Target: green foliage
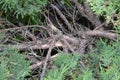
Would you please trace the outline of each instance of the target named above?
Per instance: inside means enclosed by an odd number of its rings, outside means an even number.
[[[65,80],[67,76],[72,76],[70,77],[74,80],[93,80],[93,76],[91,71],[88,69],[84,69],[79,63],[79,59],[83,57],[79,55],[81,54],[73,54],[75,55],[67,54],[60,54],[59,57],[54,59],[54,65],[55,65],[58,67],[52,70],[48,70],[46,75],[44,79],[45,80]],[[81,69],[82,74],[79,74],[78,71],[80,71]],[[77,67],[80,66],[80,69]]]
[[[98,15],[103,15],[103,13],[107,14],[105,15],[106,19],[106,23],[109,23],[111,21],[116,25],[120,25],[120,19],[119,21],[120,17],[119,14],[120,16],[120,3],[119,5],[120,1],[118,0],[87,0],[87,3],[88,1],[91,6],[91,9]],[[119,19],[116,21],[113,20],[113,16],[117,14],[118,15],[117,17]]]
[[[78,76],[78,78],[73,79],[75,80],[94,80],[93,76],[92,71],[91,71],[88,69],[82,71],[84,72]]]
[[[108,1],[104,0],[87,0],[90,4],[92,9],[96,14],[100,15],[104,12],[106,12],[106,14],[110,16],[114,13],[115,13],[116,9],[114,9],[113,2],[112,4],[111,0],[106,0]]]
[[[9,76],[9,71],[7,70],[7,66],[3,63],[1,63],[0,66],[0,80],[7,80],[8,74]]]
[[[58,67],[62,65],[60,64],[66,65],[66,64],[70,66],[71,68],[75,66],[77,64],[76,61],[78,61],[80,55],[76,54],[73,56],[69,54],[61,54],[60,57],[54,59],[55,66],[56,64]],[[72,64],[72,65],[71,66],[71,64]]]
[[[28,75],[30,71],[29,67],[30,63],[31,62],[26,61],[24,55],[18,53],[18,50],[13,49],[9,48],[6,49],[2,52],[0,54],[0,80],[25,80],[24,77]]]
[[[5,33],[3,32],[1,33],[0,34],[0,43],[2,41],[5,36]]]
[[[120,56],[119,51],[120,53],[120,46],[119,48],[120,42],[114,43],[111,45],[105,44],[108,42],[101,40],[102,41],[98,42],[97,46],[96,51],[95,53],[90,53],[83,56],[78,54],[73,55],[69,54],[60,54],[60,56],[54,59],[54,65],[58,67],[51,70],[47,70],[47,73],[45,77],[45,80],[63,80],[68,79],[65,77],[69,76],[72,80],[95,80],[93,79],[102,80],[120,80]],[[85,66],[84,68],[83,65],[78,62],[81,61],[82,61]]]
[[[70,6],[70,4],[71,4],[69,0],[61,0],[61,3],[65,5]]]
[[[98,46],[97,51],[100,53],[98,54],[94,53],[94,55],[91,55],[90,53],[90,57],[98,56],[99,57],[95,57],[99,60],[97,60],[97,65],[94,65],[96,62],[93,64],[91,64],[95,66],[94,67],[97,67],[97,70],[94,68],[93,69],[94,72],[97,71],[96,73],[97,75],[99,72],[99,77],[100,79],[98,80],[119,80],[120,79],[119,74],[120,76],[120,56],[119,52],[120,48],[119,49],[120,42],[114,43],[112,45],[108,45],[105,43],[108,43],[101,40],[99,44],[98,42]],[[102,46],[102,47],[99,46],[103,45]]]
[[[27,17],[27,21],[32,20],[35,22],[36,18],[37,20],[40,14],[40,12],[43,6],[44,7],[45,6],[47,2],[45,1],[47,0],[0,0],[0,9],[5,13],[9,14],[10,15],[11,14],[16,16],[16,18],[20,19],[18,18],[26,19]]]
[[[79,55],[80,54],[77,54],[73,56],[70,54],[60,54],[60,56],[58,58],[54,59],[54,66],[55,64],[58,68],[53,69],[55,70],[49,70],[47,74],[46,75],[44,80],[62,80],[66,77],[63,77],[68,74],[68,71],[70,74],[71,71],[69,70],[73,70],[77,64],[78,63]]]

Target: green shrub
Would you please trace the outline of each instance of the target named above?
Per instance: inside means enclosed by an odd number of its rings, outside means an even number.
[[[45,0],[0,0],[0,8],[3,12],[9,16],[10,15],[14,16],[18,19],[21,19],[21,17],[23,21],[24,19],[28,21],[26,22],[29,22],[31,20],[35,22],[41,17],[39,17],[40,15],[40,11],[42,10],[42,6],[43,7],[46,5],[47,1]]]
[[[119,5],[120,1],[118,0],[88,0],[86,1],[90,4],[91,8],[95,13],[96,14],[99,16],[99,15],[103,15],[103,13],[105,13],[106,23],[110,23],[108,22],[112,21],[114,25],[119,25],[120,27],[120,3]],[[113,17],[115,16],[113,15],[119,15],[117,16],[118,20],[116,21],[114,21]]]
[[[102,41],[102,39],[97,45],[96,51],[95,53],[91,53],[84,55],[74,54],[76,55],[66,54],[60,54],[59,57],[55,58],[54,61],[54,65],[57,66],[56,68],[51,70],[52,69],[48,69],[46,75],[44,79],[47,80],[63,80],[68,79],[65,77],[69,76],[72,80],[95,80],[93,79],[102,80],[120,80],[120,56],[119,51],[120,53],[120,46],[119,48],[120,42],[114,43],[112,45],[108,45],[106,41]],[[84,68],[83,65],[78,62],[81,61],[82,61],[85,66]]]
[[[47,74],[46,75],[44,80],[64,80],[65,76],[65,75],[69,75],[68,72],[69,70],[69,73],[74,69],[78,62],[79,56],[78,54],[77,54],[73,56],[70,54],[60,54],[60,56],[59,57],[54,59],[54,65],[55,65],[59,68],[57,68],[53,70],[48,70]]]
[[[25,80],[24,77],[28,75],[30,71],[29,67],[30,63],[31,62],[26,61],[24,55],[23,54],[19,54],[18,50],[12,49],[13,48],[8,48],[6,49],[2,52],[0,54],[0,80]]]

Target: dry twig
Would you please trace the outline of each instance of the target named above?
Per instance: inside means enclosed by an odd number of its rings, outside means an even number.
[[[40,80],[43,80],[45,73],[47,65],[47,63],[50,58],[52,49],[54,45],[55,41],[56,40],[53,40],[47,54],[43,67],[42,72],[40,76]]]

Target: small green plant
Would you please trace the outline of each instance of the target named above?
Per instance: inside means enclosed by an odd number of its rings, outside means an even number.
[[[30,71],[29,67],[30,63],[31,62],[26,61],[24,55],[20,54],[19,54],[18,50],[12,49],[13,48],[8,48],[6,49],[2,52],[0,54],[0,80],[25,80],[25,78],[24,77],[28,75]]]

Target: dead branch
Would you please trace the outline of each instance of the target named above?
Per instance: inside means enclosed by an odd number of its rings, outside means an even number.
[[[18,27],[19,26],[14,26],[14,28],[2,29],[1,28],[0,32],[5,32],[10,31],[19,30],[31,27],[38,27],[44,29],[48,29],[44,26],[36,25],[26,25],[28,26],[24,26]]]
[[[85,17],[94,25],[96,26],[94,27],[99,27],[97,26],[101,25],[101,23],[97,17],[90,8],[88,4],[86,3],[85,2],[85,7],[84,7],[80,4],[79,3],[77,0],[69,0],[72,2],[76,5],[79,12]]]
[[[30,69],[32,70],[37,68],[42,65],[45,61],[45,60],[38,62],[35,64],[29,66]],[[59,54],[58,54],[51,56],[51,59],[53,59],[59,56]]]
[[[91,39],[82,39],[79,45],[80,45],[79,50],[80,53],[83,54],[85,53],[85,49],[87,46],[87,45]]]
[[[50,43],[47,43],[53,40],[50,38],[48,38],[45,40],[46,39],[42,40],[32,41],[24,43],[13,44],[9,44],[5,45],[6,44],[1,45],[0,50],[0,51],[4,49],[3,48],[9,47],[10,46],[14,48],[20,49],[21,50],[28,49],[32,48],[30,49],[48,49],[50,47]],[[78,32],[79,35],[87,37],[94,37],[92,36],[99,37],[103,37],[113,40],[117,40],[118,35],[116,34],[118,33],[113,33],[106,31],[92,30],[94,31],[88,31]],[[80,44],[80,50],[81,48],[80,52],[83,53],[84,53],[84,49],[85,47],[84,46],[90,41],[86,41],[86,39],[82,39],[84,40],[73,37],[71,37],[64,35],[61,37],[58,36],[60,35],[54,35],[60,39],[65,40],[66,40],[67,43],[69,43],[69,45],[73,44],[76,45]],[[62,44],[64,43],[59,40],[57,41],[56,42],[54,46],[55,47],[65,47],[66,45],[66,44]],[[72,50],[73,52],[75,51],[73,50]],[[70,46],[69,47],[70,50]]]
[[[74,31],[72,27],[66,18],[60,10],[53,4],[51,4],[51,7],[56,10],[58,14],[68,27],[69,29],[70,27],[70,30]]]
[[[40,76],[40,80],[43,80],[45,73],[47,65],[47,63],[51,56],[51,52],[55,42],[55,40],[53,40],[47,54],[43,67],[42,72]]]
[[[118,34],[117,33],[113,33],[106,31],[95,30],[91,31],[87,31],[83,33],[87,35],[87,36],[91,36],[102,37],[107,38],[113,40],[117,40]]]
[[[51,46],[50,43],[48,43],[41,41],[36,41],[38,42],[30,41],[32,42],[25,43],[21,43],[14,45],[16,44],[9,44],[5,45],[5,44],[0,46],[0,51],[1,51],[5,48],[9,47],[16,48],[20,50],[23,50],[28,49],[26,50],[33,49],[47,49]],[[55,47],[64,47],[64,44],[59,41],[57,41],[54,46]]]
[[[66,45],[69,49],[71,51],[73,52],[71,53],[75,53],[74,49],[72,48],[70,44],[65,40],[67,39],[62,39],[62,40]]]

